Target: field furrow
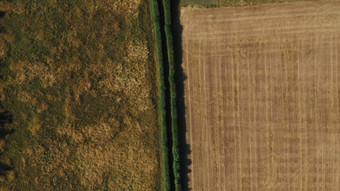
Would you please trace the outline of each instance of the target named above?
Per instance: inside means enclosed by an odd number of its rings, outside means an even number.
[[[339,56],[340,20],[340,1],[320,1],[277,4],[247,7],[207,9],[181,8],[181,23],[183,27],[183,69],[187,78],[185,82],[185,95],[187,130],[187,143],[191,145],[189,183],[189,187],[195,190],[262,190],[285,191],[297,190],[336,191],[340,189],[340,64]]]

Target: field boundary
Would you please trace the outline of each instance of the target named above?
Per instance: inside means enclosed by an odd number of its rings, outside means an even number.
[[[161,148],[162,150],[161,159],[163,179],[163,190],[166,191],[170,190],[170,178],[169,157],[168,153],[169,153],[168,145],[167,120],[166,97],[166,84],[164,74],[165,74],[164,67],[165,63],[164,60],[166,55],[163,55],[162,36],[162,30],[160,18],[161,16],[159,12],[159,5],[157,0],[151,0],[151,13],[154,24],[154,31],[156,47],[157,57],[158,62],[159,84],[159,93],[158,106],[160,114],[161,130]]]
[[[174,190],[181,191],[180,170],[179,137],[178,132],[177,109],[176,92],[175,73],[174,50],[173,43],[171,4],[170,0],[161,1],[155,0],[151,0],[152,11],[152,15],[154,23],[155,34],[158,58],[160,92],[159,105],[161,116],[161,131],[163,174],[164,190]],[[170,168],[170,164],[172,161],[172,168]],[[166,83],[166,76],[168,80]],[[170,148],[172,152],[169,152]]]
[[[171,3],[170,0],[163,1],[164,13],[165,24],[164,28],[166,37],[167,51],[168,57],[169,71],[169,75],[168,79],[169,81],[171,109],[171,118],[172,140],[172,144],[173,164],[174,182],[176,191],[181,191],[180,170],[180,166],[179,143],[178,129],[177,112],[177,105],[175,75],[175,70],[174,53],[172,25]]]

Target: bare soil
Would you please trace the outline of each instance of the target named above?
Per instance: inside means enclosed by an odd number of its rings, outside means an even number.
[[[277,4],[247,7],[204,9],[181,8],[181,22],[183,26],[183,69],[186,75],[185,88],[187,143],[191,145],[189,187],[196,191],[201,190],[210,191],[225,190],[259,190],[288,191],[295,190],[336,191],[340,190],[340,23],[340,1],[324,1],[320,2],[305,2]]]

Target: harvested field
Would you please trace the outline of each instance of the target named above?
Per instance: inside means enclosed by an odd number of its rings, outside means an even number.
[[[181,0],[181,6],[188,7],[196,7],[194,8],[203,7],[221,7],[240,6],[244,6],[257,5],[269,3],[281,3],[285,2],[304,1],[309,1],[307,0]],[[316,0],[309,0],[312,1],[318,1]]]
[[[201,190],[210,191],[221,190],[261,190],[288,191],[295,190],[336,191],[340,190],[340,23],[340,1],[321,1],[277,4],[238,8],[198,9],[182,8],[181,21],[183,27],[183,69],[187,77],[185,84],[185,99],[186,109],[187,143],[191,145],[191,168],[189,187],[196,191]]]

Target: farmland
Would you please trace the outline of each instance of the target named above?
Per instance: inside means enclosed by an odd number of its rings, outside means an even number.
[[[1,123],[0,190],[160,190],[162,185],[160,159],[160,149],[159,114],[157,101],[159,92],[152,22],[150,14],[150,2],[146,0],[138,1],[131,0],[125,1],[57,0],[14,0],[0,2],[0,105]]]
[[[181,12],[183,59],[182,67],[186,78],[184,82],[186,113],[186,141],[190,145],[189,186],[192,190],[265,190],[281,191],[296,190],[335,191],[340,190],[340,68],[340,1],[321,1],[274,4],[256,6],[207,9],[182,8]]]
[[[303,1],[307,1],[305,0],[181,0],[181,6],[186,7],[213,7],[240,6],[248,6],[265,4],[270,3],[281,3],[286,2]],[[311,1],[317,1],[315,0],[308,0]]]

